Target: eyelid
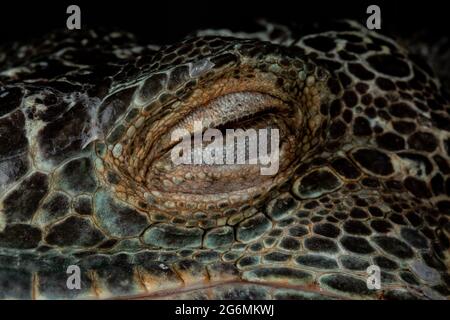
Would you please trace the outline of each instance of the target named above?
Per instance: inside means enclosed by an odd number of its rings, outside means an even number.
[[[206,82],[198,85],[185,100],[178,101],[161,109],[157,109],[159,113],[163,109],[168,109],[177,110],[177,112],[169,112],[168,115],[155,122],[150,124],[145,133],[139,133],[145,135],[145,140],[147,144],[141,152],[144,166],[148,168],[161,150],[171,146],[170,134],[167,134],[168,129],[182,122],[193,113],[202,111],[206,106],[216,99],[223,96],[241,92],[258,92],[280,101],[277,105],[281,105],[281,102],[298,102],[297,97],[290,92],[286,92],[276,84],[277,77],[273,74],[251,69],[246,70],[252,76],[236,78],[225,75],[219,75],[218,78],[211,82],[205,80]],[[245,68],[241,66],[240,72],[245,73]],[[151,114],[144,115],[148,117],[154,116]],[[296,94],[301,95],[301,91]]]
[[[140,126],[132,124],[125,134],[108,144],[108,151],[101,157],[107,172],[115,172],[122,178],[114,189],[120,198],[144,210],[151,208],[166,211],[174,211],[189,218],[198,210],[208,210],[213,218],[229,216],[221,203],[227,203],[229,208],[241,210],[241,206],[253,206],[271,191],[293,177],[297,165],[319,145],[318,133],[320,128],[327,123],[327,117],[320,113],[320,106],[327,103],[330,97],[326,84],[328,78],[315,76],[317,70],[311,67],[306,68],[299,57],[297,63],[281,63],[277,58],[271,57],[263,63],[258,59],[242,57],[239,65],[216,70],[193,82],[188,83],[180,94],[165,93],[161,98],[146,105],[132,101],[133,106],[139,112]],[[175,169],[167,157],[171,144],[170,133],[175,126],[188,128],[192,127],[193,119],[205,118],[210,126],[226,127],[248,123],[250,127],[260,127],[274,124],[283,135],[280,154],[280,169],[276,175],[264,178],[259,175],[237,168],[227,167],[223,174],[206,166],[196,166],[198,175],[193,178],[181,174],[189,173],[189,168]],[[113,149],[120,144],[121,153],[115,156]]]
[[[282,110],[286,110],[287,108],[283,101],[267,94],[256,92],[237,92],[218,97],[210,102],[206,105],[199,108],[182,120],[174,129],[184,129],[193,134],[194,121],[202,121],[204,128],[211,128],[249,116],[256,114],[261,111],[271,108]]]

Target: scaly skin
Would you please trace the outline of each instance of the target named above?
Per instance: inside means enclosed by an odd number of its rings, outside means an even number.
[[[16,44],[0,52],[0,297],[25,299],[146,298],[194,299],[273,298],[367,298],[447,299],[450,295],[449,215],[450,211],[450,144],[449,99],[431,70],[392,40],[368,30],[353,22],[343,22],[331,28],[298,34],[286,28],[268,24],[266,32],[248,34],[209,30],[165,48],[139,44],[131,34],[98,32],[56,33],[32,45]],[[214,178],[192,170],[191,176],[174,171],[162,157],[169,129],[197,110],[208,110],[208,102],[230,92],[261,92],[288,107],[287,113],[276,111],[262,122],[275,121],[293,135],[281,140],[287,151],[282,156],[278,175],[262,179],[243,170],[238,175],[227,168]],[[381,290],[368,290],[366,268],[373,263],[381,268]],[[68,265],[79,265],[82,279],[80,290],[69,290],[66,285]],[[225,115],[215,115],[215,120],[223,124]],[[244,105],[235,113],[244,112],[250,105]]]

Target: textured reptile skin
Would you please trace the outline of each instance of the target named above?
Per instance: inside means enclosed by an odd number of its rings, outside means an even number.
[[[302,32],[267,23],[263,32],[251,34],[206,30],[168,47],[141,44],[131,34],[101,31],[54,33],[31,44],[15,44],[0,51],[0,297],[25,299],[144,298],[216,298],[305,299],[328,298],[447,299],[450,295],[450,220],[450,143],[449,98],[428,64],[387,37],[369,31],[355,22],[343,22]],[[196,177],[175,177],[166,181],[146,180],[146,173],[161,169],[148,160],[162,140],[158,139],[173,123],[183,119],[185,109],[212,88],[227,88],[237,81],[241,88],[270,88],[271,94],[283,96],[304,119],[293,126],[299,135],[293,144],[295,158],[271,185],[250,198],[235,200],[228,194],[190,201],[168,197],[148,185],[167,191]],[[373,263],[381,268],[381,290],[370,290],[366,285],[366,268]],[[69,290],[66,285],[68,265],[79,265],[82,279],[81,290]]]

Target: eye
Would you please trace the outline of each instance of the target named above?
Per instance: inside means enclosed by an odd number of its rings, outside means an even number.
[[[328,76],[323,70],[309,62],[283,55],[267,56],[268,61],[261,65],[261,59],[253,59],[237,48],[238,66],[231,64],[219,65],[203,75],[193,75],[194,62],[163,73],[153,74],[142,83],[134,98],[131,108],[137,114],[128,126],[112,132],[107,140],[106,152],[101,155],[103,163],[102,175],[107,183],[114,179],[113,190],[125,201],[144,210],[153,208],[188,217],[199,211],[212,212],[218,218],[257,205],[291,179],[295,170],[321,143],[320,128],[327,125],[327,115],[321,113],[321,108],[328,103],[329,95],[326,84]],[[174,73],[185,80],[175,97],[170,95],[171,87],[170,81]],[[158,100],[149,102],[145,97],[155,87],[155,83],[147,79],[154,79],[161,88]],[[186,71],[183,78],[179,76],[181,68]]]
[[[163,143],[157,152],[158,156],[147,171],[146,181],[149,187],[154,187],[163,192],[173,192],[200,197],[211,202],[217,202],[231,200],[240,201],[257,194],[254,185],[260,190],[271,182],[276,174],[280,169],[284,171],[288,165],[292,163],[294,154],[292,144],[299,131],[293,124],[301,122],[301,111],[290,107],[282,101],[269,95],[256,92],[237,92],[221,96],[196,109],[172,128],[162,138]],[[279,168],[279,158],[283,159],[282,168]]]

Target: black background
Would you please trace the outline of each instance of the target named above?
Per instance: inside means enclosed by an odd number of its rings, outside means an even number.
[[[366,9],[371,3],[381,6],[382,26],[383,31],[407,34],[426,29],[431,36],[447,35],[450,25],[444,1],[432,0],[414,2],[403,0],[388,1],[342,0],[327,1],[313,0],[208,0],[188,0],[184,1],[164,0],[97,0],[93,1],[65,0],[26,1],[22,0],[3,0],[0,4],[0,43],[26,39],[41,36],[53,29],[65,28],[67,16],[66,9],[71,3],[81,6],[82,28],[103,26],[123,29],[134,32],[142,38],[161,43],[167,43],[180,38],[198,28],[227,27],[234,29],[249,29],[257,18],[266,18],[273,21],[284,23],[293,22],[298,23],[329,20],[339,18],[351,18],[365,23],[367,18]]]
[[[39,318],[63,320],[79,319],[122,319],[129,320],[133,319],[156,320],[162,319],[167,320],[208,320],[212,319],[233,320],[251,319],[256,320],[319,320],[323,319],[368,320],[374,319],[381,320],[394,318],[403,319],[426,319],[446,314],[448,306],[448,301],[321,301],[185,301],[118,301],[112,300],[108,301],[0,301],[0,309],[5,315],[7,311],[19,319]],[[175,308],[180,307],[183,303],[187,306],[207,306],[219,309],[220,304],[228,305],[273,304],[275,312],[273,317],[258,315],[221,315],[210,312],[205,319],[201,315],[193,316],[183,316],[175,315]]]

